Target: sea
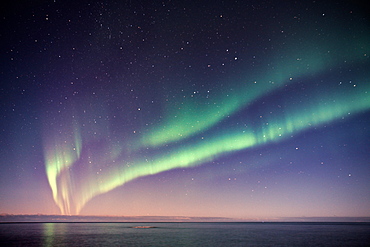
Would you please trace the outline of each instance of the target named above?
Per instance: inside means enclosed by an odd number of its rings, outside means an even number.
[[[123,223],[0,223],[0,246],[141,246],[249,246],[351,246],[370,246],[370,223],[291,223],[239,223],[233,222],[219,223],[128,223]]]

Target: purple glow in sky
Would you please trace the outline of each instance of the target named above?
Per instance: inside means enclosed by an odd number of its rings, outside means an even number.
[[[221,217],[249,219],[272,219],[280,217],[370,217],[370,197],[369,134],[370,114],[370,29],[368,12],[360,3],[345,1],[254,1],[166,1],[154,3],[150,1],[108,1],[104,3],[84,1],[8,4],[2,12],[1,27],[0,144],[0,213],[23,214],[38,214]]]

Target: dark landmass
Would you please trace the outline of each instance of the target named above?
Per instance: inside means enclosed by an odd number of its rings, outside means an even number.
[[[172,216],[90,216],[68,215],[44,215],[40,214],[34,215],[22,215],[0,214],[0,223],[30,222],[370,222],[370,217],[289,217],[265,219],[247,219],[237,218],[215,217],[194,217]]]
[[[143,229],[154,228],[158,228],[154,226],[134,226],[130,228]]]

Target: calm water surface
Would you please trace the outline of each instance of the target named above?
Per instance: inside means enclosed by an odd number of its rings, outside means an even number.
[[[8,223],[1,223],[0,228],[0,246],[370,246],[370,223]],[[133,228],[138,226],[151,226],[156,228]]]

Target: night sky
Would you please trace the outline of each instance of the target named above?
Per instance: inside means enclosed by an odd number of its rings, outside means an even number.
[[[36,214],[223,217],[250,219],[270,219],[282,217],[370,217],[370,22],[368,9],[358,1],[147,1],[58,1],[27,1],[7,4],[1,9],[0,52],[0,213],[21,214]]]

